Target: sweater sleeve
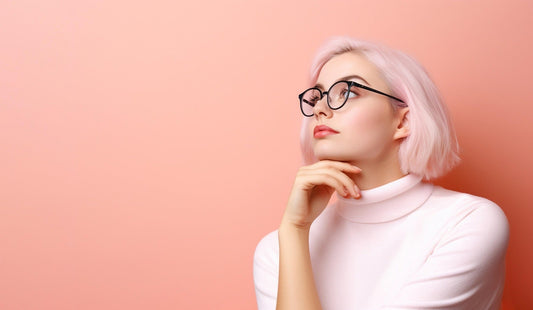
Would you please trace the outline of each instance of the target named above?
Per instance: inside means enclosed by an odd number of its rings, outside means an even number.
[[[263,238],[256,247],[253,264],[253,274],[258,310],[275,310],[276,306],[278,282],[279,247],[278,242],[278,235],[276,230]]]
[[[438,309],[469,310],[473,309],[494,310],[498,309],[503,289],[504,275],[504,258],[509,236],[509,228],[507,220],[502,210],[496,204],[484,199],[476,202],[475,206],[445,234],[421,267],[408,281],[402,285],[397,296],[393,296],[387,304],[380,308],[389,310],[408,309]]]

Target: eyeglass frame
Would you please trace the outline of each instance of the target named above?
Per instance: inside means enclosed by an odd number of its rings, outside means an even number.
[[[401,102],[405,104],[403,100],[393,96],[380,91],[353,81],[340,80],[331,85],[328,91],[323,91],[317,87],[312,87],[307,89],[298,95],[300,103],[300,109],[302,113],[305,117],[313,117],[314,113],[310,115],[306,115],[303,110],[303,95],[307,92],[314,89],[320,93],[320,98],[317,102],[323,99],[325,94],[326,95],[328,107],[332,110],[337,110],[341,108],[347,103],[348,97],[346,97],[343,103],[339,107],[335,108],[331,107],[330,102],[330,98],[329,93],[333,87],[340,83],[348,83],[348,89],[351,89],[352,86],[354,86],[379,94]]]

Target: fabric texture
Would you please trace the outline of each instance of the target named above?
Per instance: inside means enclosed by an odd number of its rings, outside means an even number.
[[[362,198],[358,200],[337,197],[312,224],[310,232],[310,251],[315,281],[322,307],[326,310],[420,309],[489,310],[499,309],[504,285],[504,261],[509,235],[509,225],[503,212],[495,203],[483,198],[448,190],[421,181],[420,177],[409,175],[383,186],[362,192]],[[276,308],[279,253],[278,234],[274,231],[263,238],[257,246],[254,257],[254,283],[259,310],[272,310]]]

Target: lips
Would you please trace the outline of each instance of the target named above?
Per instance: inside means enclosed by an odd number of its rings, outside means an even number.
[[[339,132],[325,125],[319,125],[314,128],[314,137],[317,138],[322,138],[331,135],[336,134],[340,133]]]

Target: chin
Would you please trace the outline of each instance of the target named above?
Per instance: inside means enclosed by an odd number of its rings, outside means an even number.
[[[313,153],[316,158],[320,160],[331,160],[344,161],[354,157],[354,149],[346,146],[342,141],[334,141],[329,139],[315,140],[312,146]]]
[[[350,156],[346,154],[341,154],[333,152],[315,152],[314,154],[317,159],[320,160],[330,160],[334,161],[351,162],[355,161],[357,160],[353,157],[355,156]]]

